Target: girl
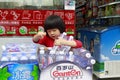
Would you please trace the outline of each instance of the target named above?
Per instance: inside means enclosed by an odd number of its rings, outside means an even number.
[[[47,18],[46,19],[44,23],[44,26],[45,32],[38,32],[35,36],[34,34],[33,41],[33,42],[43,45],[45,45],[47,47],[53,47],[55,45],[59,45],[57,46],[61,45],[65,45],[70,46],[75,48],[79,48],[82,47],[82,42],[78,40],[75,40],[69,41],[65,39],[59,37],[64,31],[65,33],[65,23],[64,22],[59,16],[55,15],[51,15]]]

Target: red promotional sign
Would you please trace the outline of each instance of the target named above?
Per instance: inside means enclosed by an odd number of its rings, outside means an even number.
[[[10,35],[14,36],[12,35],[19,36],[30,36],[36,34],[39,30],[39,26],[43,26],[44,25],[44,21],[46,18],[47,17],[52,14],[59,15],[65,22],[66,26],[69,25],[74,25],[74,19],[75,17],[74,10],[25,10],[9,9],[0,9],[0,36],[12,36]]]
[[[66,26],[67,25],[74,25],[75,23],[75,15],[74,11],[68,10],[63,11],[66,13],[64,13],[65,17],[64,18]]]

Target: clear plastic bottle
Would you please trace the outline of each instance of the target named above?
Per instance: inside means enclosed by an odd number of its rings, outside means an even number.
[[[55,62],[56,60],[56,55],[55,57],[56,51],[55,50],[51,50],[49,53],[48,58],[48,65],[49,65]]]
[[[76,61],[81,67],[86,69],[88,67],[92,67],[93,65],[94,63],[95,65],[95,60],[91,57],[92,58],[87,58],[79,56],[75,56],[75,61],[76,59],[75,63]]]
[[[92,59],[89,59],[87,64],[86,69],[92,69],[94,64],[96,63],[95,59],[91,58]]]
[[[9,61],[9,58],[8,57],[2,56],[0,61]]]
[[[92,57],[88,59],[87,65],[91,67],[96,63],[95,59]]]
[[[64,32],[59,36],[62,38],[66,38],[67,33],[65,32]]]
[[[65,46],[65,51],[68,52],[71,48],[71,46]],[[68,40],[69,41],[73,40],[73,36],[70,36]]]
[[[18,53],[10,53],[9,55],[10,61],[18,61],[19,59],[18,54],[20,53],[16,54]]]
[[[65,60],[65,56],[66,58],[64,51],[57,51],[56,56],[56,61],[60,61]]]
[[[33,56],[33,54],[28,58],[31,60],[37,60],[37,56],[34,54]]]
[[[29,58],[25,55],[23,55],[20,57],[20,61],[27,61],[28,59]]]
[[[17,56],[14,56],[10,58],[10,61],[18,61],[19,60]]]
[[[73,52],[79,56],[87,58],[90,58],[91,57],[91,53],[87,50],[83,48],[79,48],[77,49],[73,49]]]
[[[69,54],[67,60],[73,62],[74,62],[74,55],[73,51],[69,51]]]
[[[46,68],[47,64],[47,60],[45,52],[44,48],[43,50],[42,48],[39,52],[39,65],[41,69]]]
[[[63,32],[60,36],[62,38],[66,38],[67,33]],[[59,47],[60,46],[53,46],[52,50],[56,51]]]
[[[4,50],[3,53],[1,55],[0,61],[9,61],[9,56]]]

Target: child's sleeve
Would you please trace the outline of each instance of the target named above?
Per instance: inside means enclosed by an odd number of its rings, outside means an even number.
[[[82,46],[82,42],[79,40],[73,40],[76,42],[76,46],[73,48],[81,48]]]

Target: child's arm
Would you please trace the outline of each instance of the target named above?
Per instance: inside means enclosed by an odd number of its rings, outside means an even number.
[[[73,47],[78,48],[82,47],[82,42],[78,40],[71,40],[71,41],[61,38],[57,39],[56,39],[54,43],[54,45],[65,45]]]
[[[33,36],[33,40],[34,42],[38,42],[38,40],[43,38],[46,34],[45,32],[38,32],[37,34]]]

